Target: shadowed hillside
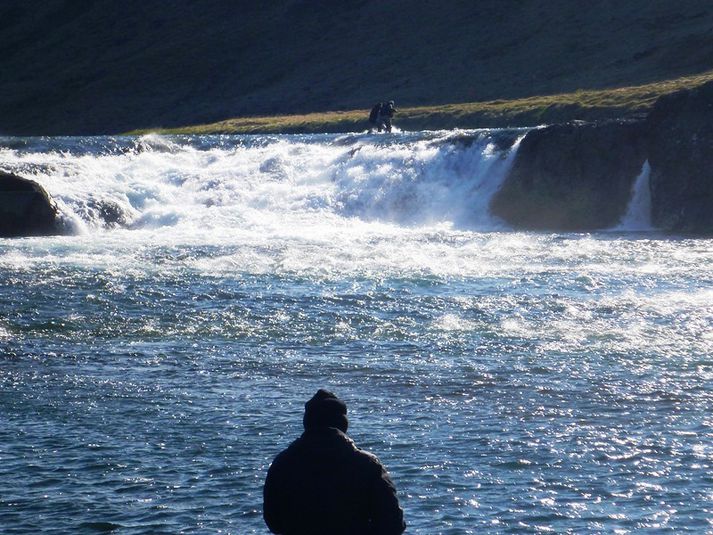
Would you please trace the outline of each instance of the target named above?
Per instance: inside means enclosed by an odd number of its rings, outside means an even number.
[[[134,129],[206,123],[231,117],[360,109],[388,96],[404,107],[516,98],[649,83],[700,73],[713,68],[713,7],[709,0],[630,0],[496,0],[466,1],[346,0],[336,3],[323,0],[223,1],[97,0],[87,3],[64,0],[23,1],[9,0],[0,3],[0,134],[51,134],[114,133]]]

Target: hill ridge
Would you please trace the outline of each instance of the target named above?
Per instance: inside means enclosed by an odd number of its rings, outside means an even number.
[[[457,0],[435,3],[424,0],[346,0],[337,4],[320,0],[277,0],[270,2],[204,0],[200,3],[178,0],[168,4],[155,0],[97,1],[87,4],[63,0],[46,0],[41,3],[9,0],[0,4],[0,70],[11,75],[0,78],[0,134],[108,134],[140,129],[210,123],[233,117],[263,116],[363,109],[389,96],[404,108],[520,99],[651,83],[704,73],[713,69],[713,8],[707,0],[655,1],[483,0],[476,3]]]

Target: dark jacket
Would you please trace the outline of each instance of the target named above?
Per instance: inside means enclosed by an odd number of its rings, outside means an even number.
[[[381,117],[386,117],[393,118],[394,115],[397,110],[396,109],[393,104],[389,102],[382,105],[380,112]]]
[[[268,471],[264,489],[264,519],[270,530],[277,535],[400,535],[404,530],[403,514],[396,496],[396,490],[385,469],[374,455],[359,449],[344,433],[333,427],[307,431],[276,457]]]

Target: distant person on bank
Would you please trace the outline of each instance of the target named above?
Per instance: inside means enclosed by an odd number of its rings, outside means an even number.
[[[406,528],[396,494],[396,489],[385,469],[374,455],[359,449],[346,434],[348,424],[346,404],[330,392],[320,389],[305,405],[303,434],[275,458],[268,471],[264,489],[264,520],[272,533],[284,535],[400,535]]]
[[[396,111],[394,100],[377,103],[372,109],[369,116],[369,121],[371,125],[370,131],[371,133],[375,129],[379,132],[383,131],[390,132],[392,131],[392,119]]]

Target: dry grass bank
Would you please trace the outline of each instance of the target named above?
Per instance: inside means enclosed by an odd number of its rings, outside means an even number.
[[[432,129],[525,126],[572,120],[592,120],[635,116],[646,112],[660,96],[683,89],[695,87],[713,79],[713,70],[702,74],[635,86],[597,90],[579,90],[575,92],[518,99],[403,108],[398,111],[395,124],[404,129]],[[136,130],[131,134],[141,134],[151,132],[166,134],[259,134],[282,133],[319,133],[364,131],[368,126],[366,119],[369,110],[353,110],[303,114],[254,117],[237,117],[214,123],[164,129]]]

